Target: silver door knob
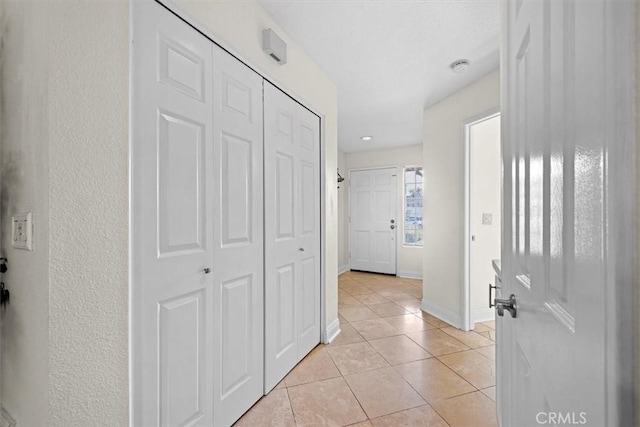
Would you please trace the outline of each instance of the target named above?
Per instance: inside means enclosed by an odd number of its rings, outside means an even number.
[[[209,267],[203,269],[203,270],[205,274],[209,274],[211,272],[211,268],[207,268]]]

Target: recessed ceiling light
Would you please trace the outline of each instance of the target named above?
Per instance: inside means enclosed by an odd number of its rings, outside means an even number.
[[[371,136],[363,136],[362,135],[361,140],[365,141],[369,141],[373,139],[373,137]]]
[[[465,59],[459,59],[450,64],[450,69],[451,69],[453,73],[462,73],[468,69],[469,67],[469,61]]]

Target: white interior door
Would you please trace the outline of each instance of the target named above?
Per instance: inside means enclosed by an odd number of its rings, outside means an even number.
[[[495,273],[491,262],[501,257],[502,230],[501,213],[501,197],[502,161],[500,131],[500,115],[494,115],[467,126],[469,149],[469,224],[471,237],[469,258],[470,308],[471,328],[475,322],[494,320],[494,308],[489,308],[488,293],[488,285],[495,283]]]
[[[156,3],[138,2],[133,4],[133,55],[132,224],[132,361],[133,426],[213,425],[213,340],[213,275],[205,273],[204,269],[213,267],[213,178],[212,174],[213,146],[212,43]]]
[[[625,261],[634,249],[618,250],[626,240],[625,231],[633,228],[633,218],[624,211],[632,208],[626,200],[633,194],[633,179],[620,180],[620,170],[633,171],[633,165],[625,130],[629,125],[628,87],[622,84],[632,67],[625,68],[625,62],[633,50],[625,41],[632,34],[628,16],[633,16],[633,2],[596,0],[586,2],[564,1],[503,1],[505,25],[503,74],[504,172],[505,220],[503,254],[502,298],[514,294],[517,301],[517,318],[511,318],[508,312],[497,321],[511,326],[510,336],[497,336],[498,351],[510,358],[511,371],[501,377],[512,386],[508,404],[500,404],[502,424],[506,426],[530,426],[544,424],[633,425],[628,416],[630,404],[625,389],[631,390],[632,357],[624,359],[625,325],[629,321],[627,297],[621,296],[632,286],[623,284],[633,271],[633,266]]]
[[[351,171],[349,183],[349,224],[350,244],[349,255],[350,269],[396,275],[396,240],[398,221],[396,214],[396,168],[377,169]]]
[[[214,426],[230,425],[263,395],[264,279],[263,265],[263,130],[262,77],[217,46],[210,44],[213,51],[213,181],[210,187],[213,198],[213,286],[214,398]]]
[[[263,257],[263,147],[262,78],[155,2],[139,2],[134,5],[133,79],[133,139],[132,148],[133,216],[132,221],[133,351],[133,425],[184,425],[231,425],[263,395]]]
[[[264,94],[265,163],[265,365],[265,392],[270,390],[312,349],[320,342],[320,223],[319,118],[269,83],[265,81]]]

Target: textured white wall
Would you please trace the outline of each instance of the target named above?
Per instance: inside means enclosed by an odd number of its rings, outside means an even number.
[[[423,296],[426,303],[439,307],[454,316],[461,316],[461,294],[464,277],[464,161],[463,122],[500,105],[500,89],[499,72],[495,71],[426,110],[424,114],[424,137],[423,141],[425,178],[424,247],[424,263]]]
[[[348,168],[346,162],[346,153],[338,149],[338,166],[341,176],[346,180],[340,184],[340,188],[338,191],[338,265],[340,271],[345,271],[348,267],[348,225],[347,221],[348,201],[348,187],[347,183],[348,173]]]
[[[115,0],[111,2],[55,2],[50,6],[49,21],[50,234],[49,309],[50,344],[49,359],[50,417],[51,425],[70,426],[105,425],[126,425],[128,421],[128,81],[128,3]]]
[[[12,303],[5,315],[2,375],[3,404],[20,425],[86,426],[103,424],[126,425],[128,408],[128,353],[127,300],[128,240],[128,5],[124,2],[4,2],[2,66],[3,112],[3,252],[10,258],[10,271],[7,277],[12,293]],[[11,250],[8,242],[10,230],[9,216],[14,212],[34,211],[34,252]]]
[[[387,166],[394,166],[398,168],[397,191],[397,198],[396,202],[398,231],[397,248],[397,275],[409,275],[413,277],[422,277],[423,249],[415,247],[404,247],[402,237],[404,232],[402,219],[403,207],[403,187],[402,168],[406,166],[422,166],[423,151],[422,144],[403,147],[379,150],[354,152],[346,154],[346,165],[348,169],[371,168]],[[348,232],[339,237],[348,241]],[[348,212],[348,198],[344,206]]]
[[[4,310],[0,310],[2,325],[0,392],[3,406],[24,426],[49,426],[48,410],[49,398],[48,380],[49,258],[49,233],[48,86],[48,5],[35,2],[11,2],[0,2],[1,56],[1,122],[1,190],[2,237],[0,253],[9,259],[9,269],[2,279],[11,293],[11,304]],[[32,252],[11,248],[11,214],[32,211],[35,226]]]
[[[338,196],[336,171],[337,167],[337,88],[326,75],[287,35],[255,0],[250,0],[239,2],[211,2],[179,0],[173,2],[216,36],[216,40],[230,47],[232,51],[248,62],[281,88],[319,114],[323,115],[323,126],[321,131],[324,138],[325,188],[325,223],[321,225],[325,231],[326,241],[324,251],[326,290],[326,308],[325,317],[327,326],[337,319],[338,226]],[[288,63],[281,67],[262,51],[261,31],[271,27],[287,44]]]

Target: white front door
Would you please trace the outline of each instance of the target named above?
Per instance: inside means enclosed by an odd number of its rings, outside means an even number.
[[[633,272],[633,247],[627,234],[633,229],[633,205],[628,200],[634,194],[633,151],[628,132],[632,107],[629,101],[631,65],[632,44],[627,43],[632,33],[633,2],[597,0],[569,1],[505,1],[504,6],[503,85],[504,161],[504,228],[502,298],[516,297],[517,318],[512,318],[507,311],[497,322],[511,325],[505,337],[498,328],[497,346],[512,366],[497,388],[510,388],[510,394],[498,393],[499,398],[508,398],[510,402],[498,402],[503,426],[564,425],[631,425],[633,350],[627,347],[634,337],[628,332],[633,320],[630,300]]]
[[[257,74],[219,47],[212,44],[213,55],[213,181],[210,187],[213,200],[213,294],[214,398],[214,426],[231,425],[263,395],[264,280],[263,231],[263,130],[262,77]]]
[[[213,274],[205,274],[205,268],[213,268],[213,178],[211,165],[213,161],[213,143],[212,43],[156,3],[136,2],[133,8],[133,62],[132,209],[132,362],[133,426],[212,425],[214,421],[213,406]]]
[[[265,206],[265,393],[270,390],[311,350],[320,342],[320,219],[319,118],[268,82],[265,82],[264,96],[265,160],[264,166]]]
[[[398,218],[396,214],[396,168],[351,171],[349,177],[349,227],[350,243],[349,256],[350,269],[396,275],[396,239],[398,224]]]

